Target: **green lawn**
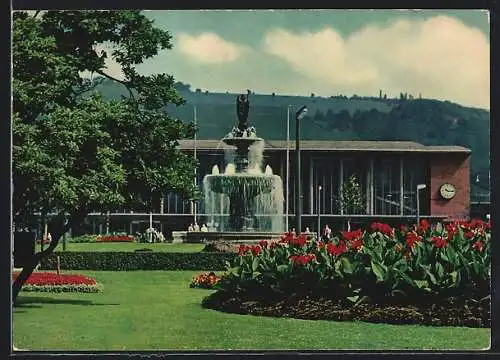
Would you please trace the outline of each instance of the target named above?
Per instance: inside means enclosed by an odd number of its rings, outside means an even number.
[[[190,289],[188,285],[192,277],[201,272],[185,271],[89,272],[84,272],[104,284],[104,292],[99,294],[62,293],[58,294],[22,292],[13,314],[14,345],[20,349],[64,351],[79,350],[153,350],[184,349],[188,350],[229,349],[237,350],[268,349],[282,350],[291,349],[440,349],[481,349],[489,346],[490,330],[448,327],[404,326],[349,322],[314,321],[229,314],[201,308],[200,300],[211,291],[200,289]]]
[[[161,252],[196,252],[200,251],[204,248],[204,244],[198,243],[151,243],[128,243],[125,242],[121,243],[67,243],[66,251],[84,251],[82,252],[90,251],[132,251],[139,249],[149,248]],[[59,243],[55,251],[63,251],[63,245]]]

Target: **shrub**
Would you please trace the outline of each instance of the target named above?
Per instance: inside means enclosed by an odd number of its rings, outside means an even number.
[[[213,272],[206,272],[204,273],[194,277],[193,278],[190,284],[191,289],[192,288],[198,288],[211,289],[215,287],[218,283],[220,281],[220,277],[219,277]]]
[[[233,291],[252,291],[264,294],[309,291],[328,293],[357,302],[367,299],[381,300],[393,297],[436,295],[441,296],[486,296],[489,292],[490,264],[491,256],[490,243],[491,235],[489,225],[480,221],[458,222],[444,225],[440,223],[431,226],[427,221],[423,220],[418,226],[394,228],[382,223],[374,223],[369,230],[361,231],[342,232],[326,243],[302,235],[284,234],[279,242],[262,241],[257,245],[241,245],[238,256],[233,262],[226,263],[227,271],[220,284],[221,289]]]
[[[53,253],[41,261],[41,268],[45,270],[55,270],[57,267],[57,255],[60,259],[60,268],[64,270],[91,270],[114,271],[151,270],[211,270],[216,271],[225,269],[225,262],[232,260],[236,257],[236,254],[226,253],[178,253],[156,252],[79,252],[64,251]]]
[[[23,286],[22,291],[29,291],[54,292],[98,292],[102,291],[102,285],[97,283],[95,279],[83,275],[67,274],[61,274],[45,272],[33,272]],[[12,280],[16,279],[19,274],[16,272],[12,274]]]

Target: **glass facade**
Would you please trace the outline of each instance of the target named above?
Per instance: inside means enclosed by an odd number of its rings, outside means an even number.
[[[374,201],[373,214],[378,215],[401,215],[401,156],[388,156],[381,158],[377,158],[373,160],[373,193]]]
[[[376,215],[411,216],[416,215],[416,185],[427,182],[429,178],[428,162],[422,154],[389,154],[373,153],[353,154],[302,152],[301,168],[303,200],[303,214],[317,214],[319,204],[321,215]],[[214,165],[218,166],[220,172],[224,173],[224,168],[232,154],[214,150],[209,152],[200,150],[197,155],[200,164],[196,175],[199,188],[203,191],[203,179],[206,174],[210,174]],[[355,175],[360,186],[364,207],[360,209],[352,209],[342,204],[340,196],[342,183],[347,182],[351,175]],[[262,171],[268,164],[272,169],[273,173],[281,176],[285,200],[287,191],[286,166],[286,151],[270,151],[265,153],[262,163]],[[193,203],[175,194],[167,194],[164,203],[164,213],[177,214],[194,214]],[[291,217],[295,212],[295,152],[290,150],[290,159],[288,189],[288,213]],[[428,193],[421,191],[420,213],[424,215],[428,214]],[[201,215],[205,213],[203,199],[196,202],[196,213]],[[320,185],[322,190],[317,193]],[[286,212],[286,203],[283,210]]]
[[[430,177],[428,164],[422,157],[414,156],[408,156],[403,159],[403,186],[404,190],[403,195],[403,215],[416,215],[416,188],[418,184],[426,184],[427,188],[431,185],[427,182]],[[420,190],[420,214],[427,215],[430,213],[428,197],[429,199],[428,189]]]
[[[340,206],[339,189],[339,173],[340,163],[339,159],[323,157],[312,157],[313,171],[313,192],[312,213],[317,213],[319,204],[320,214],[335,214],[339,213]],[[319,199],[318,196],[318,189],[321,185],[321,191],[319,191]]]

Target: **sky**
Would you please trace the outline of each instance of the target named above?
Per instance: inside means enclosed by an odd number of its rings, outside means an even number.
[[[179,81],[190,84],[193,90],[198,88],[212,92],[245,92],[248,88],[260,94],[307,95],[313,93],[319,96],[345,95],[378,96],[381,89],[389,97],[398,97],[401,92],[428,98],[452,101],[463,105],[490,109],[490,56],[489,13],[485,10],[330,10],[183,10],[145,11],[146,16],[153,20],[156,26],[169,31],[173,37],[173,49],[161,51],[157,56],[137,67],[142,74],[169,73]],[[110,61],[108,71],[119,77],[117,67]]]

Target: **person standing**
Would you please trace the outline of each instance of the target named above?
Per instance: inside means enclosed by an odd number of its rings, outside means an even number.
[[[326,224],[323,232],[323,236],[325,240],[330,240],[331,233],[331,229],[330,228],[327,223],[327,226]]]

